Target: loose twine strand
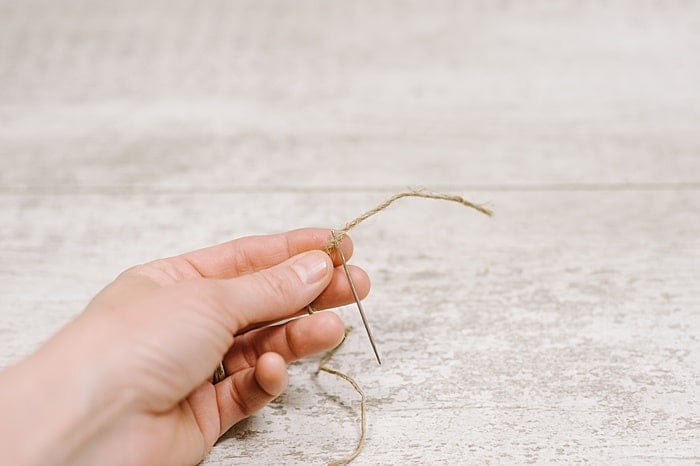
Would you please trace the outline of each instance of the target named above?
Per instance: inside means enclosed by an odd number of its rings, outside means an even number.
[[[488,216],[492,216],[493,212],[484,206],[467,201],[461,196],[429,192],[422,189],[413,189],[398,193],[385,200],[374,208],[366,212],[354,219],[346,223],[342,229],[335,230],[338,243],[347,235],[350,230],[366,220],[384,210],[397,200],[407,197],[414,197],[449,201],[458,203],[476,210]],[[334,242],[332,238],[326,243],[326,250],[329,254],[334,247]]]
[[[397,193],[375,207],[356,218],[346,223],[343,228],[335,231],[335,239],[331,237],[325,246],[326,252],[330,255],[332,251],[348,233],[354,227],[384,210],[397,200],[407,197],[415,197],[455,202],[476,210],[488,216],[492,216],[493,212],[484,206],[470,202],[460,196],[430,192],[420,189],[413,189],[408,191]],[[325,372],[347,381],[360,396],[360,411],[361,431],[360,436],[352,453],[347,457],[330,462],[328,466],[339,466],[348,464],[358,457],[362,450],[365,442],[367,429],[366,422],[366,397],[361,387],[352,377],[340,371],[325,366],[333,357],[345,342],[348,334],[352,331],[352,327],[346,327],[344,337],[340,344],[325,354],[320,360],[316,373]],[[308,313],[312,314],[316,311],[310,304],[307,308]]]
[[[354,460],[361,452],[365,442],[366,436],[366,397],[362,389],[356,381],[350,376],[338,370],[326,367],[326,363],[330,360],[341,347],[345,341],[348,335],[353,329],[350,325],[345,328],[345,334],[343,339],[340,344],[333,349],[329,351],[320,359],[316,374],[320,372],[325,372],[340,378],[348,382],[360,396],[360,410],[361,432],[360,436],[353,452],[347,457],[327,463],[330,466],[340,466],[348,464]],[[312,307],[309,312],[313,312]]]

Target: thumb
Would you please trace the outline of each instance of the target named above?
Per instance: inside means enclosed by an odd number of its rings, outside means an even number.
[[[333,274],[333,265],[329,256],[321,251],[316,250],[300,254],[268,269],[231,279],[217,280],[194,280],[158,290],[154,295],[131,309],[127,316],[120,315],[117,323],[129,337],[129,351],[105,351],[114,362],[102,364],[117,381],[112,384],[118,386],[135,383],[139,385],[140,398],[147,403],[148,409],[159,411],[168,409],[209,376],[233,342],[233,336],[244,330],[293,316],[310,303],[328,286]],[[120,378],[124,374],[131,375],[126,381]],[[130,351],[136,351],[136,357],[129,357]]]
[[[225,311],[232,326],[229,330],[234,334],[268,323],[291,317],[310,303],[328,286],[333,275],[333,265],[329,256],[322,251],[314,250],[297,255],[276,266],[250,274],[231,279],[219,281],[225,300]]]

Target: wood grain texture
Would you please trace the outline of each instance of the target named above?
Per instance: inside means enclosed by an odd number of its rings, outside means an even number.
[[[358,378],[369,398],[369,439],[358,464],[410,462],[560,461],[660,461],[697,456],[698,309],[697,266],[700,259],[700,199],[697,192],[656,193],[480,193],[499,213],[490,220],[456,206],[410,200],[365,223],[353,234],[358,247],[354,261],[365,266],[375,282],[366,306],[386,364],[377,368],[363,332],[355,332],[332,364]],[[25,353],[70,318],[105,281],[130,264],[251,232],[277,231],[308,224],[333,226],[376,200],[378,194],[197,195],[123,198],[113,196],[3,197],[3,238],[15,246],[4,253],[3,266],[3,359],[5,363]],[[262,413],[238,426],[217,445],[206,464],[285,462],[318,463],[350,450],[358,429],[356,394],[342,383],[325,375],[313,377],[314,360],[293,365],[289,392]],[[353,308],[340,311],[349,323],[360,324]],[[222,221],[222,206],[230,206],[230,220]]]
[[[32,0],[25,2],[0,1],[0,122],[1,158],[18,161],[0,172],[0,185],[30,190],[47,186],[74,189],[89,187],[217,189],[275,187],[354,188],[418,185],[525,185],[585,183],[697,183],[700,117],[700,33],[700,4],[693,2],[601,2],[596,8],[571,2],[433,2],[322,2],[148,2],[57,2]]]
[[[694,2],[527,2],[169,2],[7,1],[0,6],[0,368],[21,359],[79,312],[101,287],[129,265],[241,236],[309,226],[338,227],[408,184],[447,189],[495,209],[493,220],[452,204],[405,199],[351,232],[357,246],[353,261],[369,270],[374,289],[365,304],[385,365],[377,367],[363,332],[356,330],[331,365],[355,376],[368,396],[369,439],[356,464],[606,463],[623,464],[694,463],[700,458],[700,135],[700,6]],[[326,374],[315,376],[316,358],[291,365],[290,389],[266,409],[233,428],[202,464],[321,464],[351,451],[359,431],[357,396],[348,385]],[[349,324],[361,325],[355,309],[338,310]]]

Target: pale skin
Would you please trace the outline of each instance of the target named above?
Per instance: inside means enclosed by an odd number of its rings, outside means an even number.
[[[243,238],[190,253],[137,266],[122,273],[90,302],[84,312],[24,361],[0,373],[0,463],[19,465],[161,465],[195,464],[203,459],[222,434],[281,394],[288,383],[286,363],[333,348],[343,339],[344,325],[336,314],[324,311],[276,325],[269,325],[304,313],[308,304],[321,311],[352,302],[352,296],[337,255],[323,252],[331,233],[326,229],[304,229],[276,235]],[[369,278],[362,269],[351,266],[351,273],[361,298],[369,292]],[[214,386],[210,377],[222,359],[228,376]],[[341,241],[345,257],[349,259],[353,248],[350,238]]]

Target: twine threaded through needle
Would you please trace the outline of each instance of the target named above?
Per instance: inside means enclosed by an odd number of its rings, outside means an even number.
[[[415,189],[395,194],[369,211],[346,223],[343,228],[335,231],[335,238],[331,237],[326,244],[326,252],[330,255],[332,251],[348,233],[352,228],[389,207],[393,202],[406,197],[414,197],[449,201],[458,203],[476,210],[488,216],[492,216],[493,212],[484,206],[470,202],[460,196],[430,192],[420,189]],[[346,326],[345,336],[339,345],[325,354],[321,359],[316,373],[325,372],[340,378],[348,382],[360,396],[360,407],[361,433],[355,448],[351,454],[345,458],[333,461],[328,466],[335,466],[346,465],[353,461],[361,452],[365,442],[367,429],[366,424],[366,397],[361,387],[352,377],[344,373],[326,366],[345,341],[352,328]],[[306,307],[309,314],[313,314],[315,311],[311,305]]]

